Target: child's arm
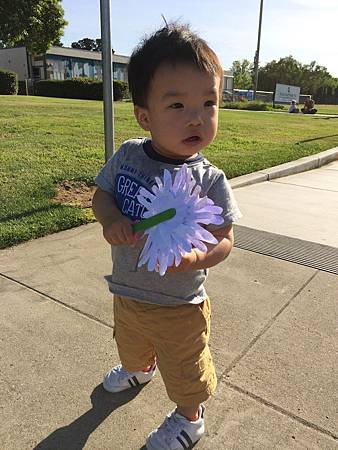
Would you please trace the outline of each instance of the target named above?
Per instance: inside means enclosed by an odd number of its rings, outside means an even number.
[[[129,219],[122,214],[116,205],[114,199],[111,194],[99,188],[97,188],[93,198],[92,207],[95,217],[101,224],[103,228],[103,235],[107,242],[112,245],[129,245],[133,246],[137,243],[139,235],[137,234],[133,234],[132,223]]]
[[[215,230],[212,233],[218,241],[217,245],[207,244],[208,250],[207,252],[203,252],[197,249],[194,249],[189,253],[183,257],[179,267],[172,266],[168,268],[167,273],[187,272],[201,269],[205,269],[216,265],[225,259],[229,254],[233,246],[234,241],[233,232],[233,227],[231,224],[220,229]]]

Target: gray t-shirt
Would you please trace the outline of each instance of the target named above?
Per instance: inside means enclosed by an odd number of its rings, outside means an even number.
[[[184,161],[166,158],[153,150],[150,138],[134,139],[126,141],[101,170],[95,180],[97,185],[103,190],[111,194],[120,210],[123,214],[133,220],[141,220],[145,207],[138,202],[137,197],[141,186],[151,192],[151,188],[155,183],[155,176],[162,178],[164,169],[169,170],[171,174],[179,170],[184,162],[191,168],[193,176],[201,187],[200,197],[207,196],[213,200],[216,205],[223,208],[224,224],[216,226],[208,226],[210,230],[224,227],[236,221],[241,215],[229,184],[223,171],[211,164],[202,154]],[[207,276],[208,271],[204,269],[183,273],[167,273],[162,277],[156,272],[149,272],[145,266],[137,268],[138,260],[145,241],[143,240],[134,248],[124,245],[112,247],[113,269],[112,276],[108,278],[109,290],[115,294],[132,298],[142,302],[167,305],[173,305],[191,303],[197,304],[204,301],[206,294],[203,284]]]

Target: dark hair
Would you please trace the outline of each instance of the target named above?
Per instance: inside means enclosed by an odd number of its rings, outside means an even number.
[[[144,38],[132,53],[128,66],[128,76],[129,88],[132,98],[134,104],[143,107],[147,106],[147,98],[151,81],[156,71],[161,64],[166,63],[174,65],[181,63],[194,65],[200,70],[214,75],[220,77],[220,89],[222,92],[223,84],[223,70],[221,65],[217,56],[204,40],[190,30],[189,25],[179,25],[175,23],[170,23],[165,27],[157,31],[150,36]]]

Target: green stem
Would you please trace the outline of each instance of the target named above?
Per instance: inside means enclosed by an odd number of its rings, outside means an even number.
[[[148,229],[172,218],[176,215],[176,210],[175,208],[171,208],[155,215],[151,217],[144,219],[139,222],[132,225],[132,226],[134,233]]]

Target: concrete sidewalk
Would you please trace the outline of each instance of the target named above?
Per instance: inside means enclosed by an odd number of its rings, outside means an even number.
[[[112,304],[103,276],[111,272],[110,250],[102,238],[99,224],[92,224],[39,239],[0,252],[0,353],[1,357],[0,376],[0,450],[48,449],[73,450],[85,449],[96,450],[141,450],[148,433],[159,424],[174,405],[167,399],[160,373],[148,386],[115,395],[104,392],[101,383],[104,372],[118,360],[112,329]],[[228,260],[211,270],[207,285],[213,307],[213,319],[211,345],[219,381],[217,395],[207,402],[206,418],[207,434],[194,448],[207,450],[248,449],[267,450],[306,449],[338,449],[337,434],[337,382],[336,343],[334,337],[338,291],[338,277],[334,273],[303,265],[251,251],[235,248]],[[236,189],[235,193],[244,215],[237,228],[242,234],[252,230],[283,239],[295,239],[337,250],[338,176],[338,162],[312,172]]]

